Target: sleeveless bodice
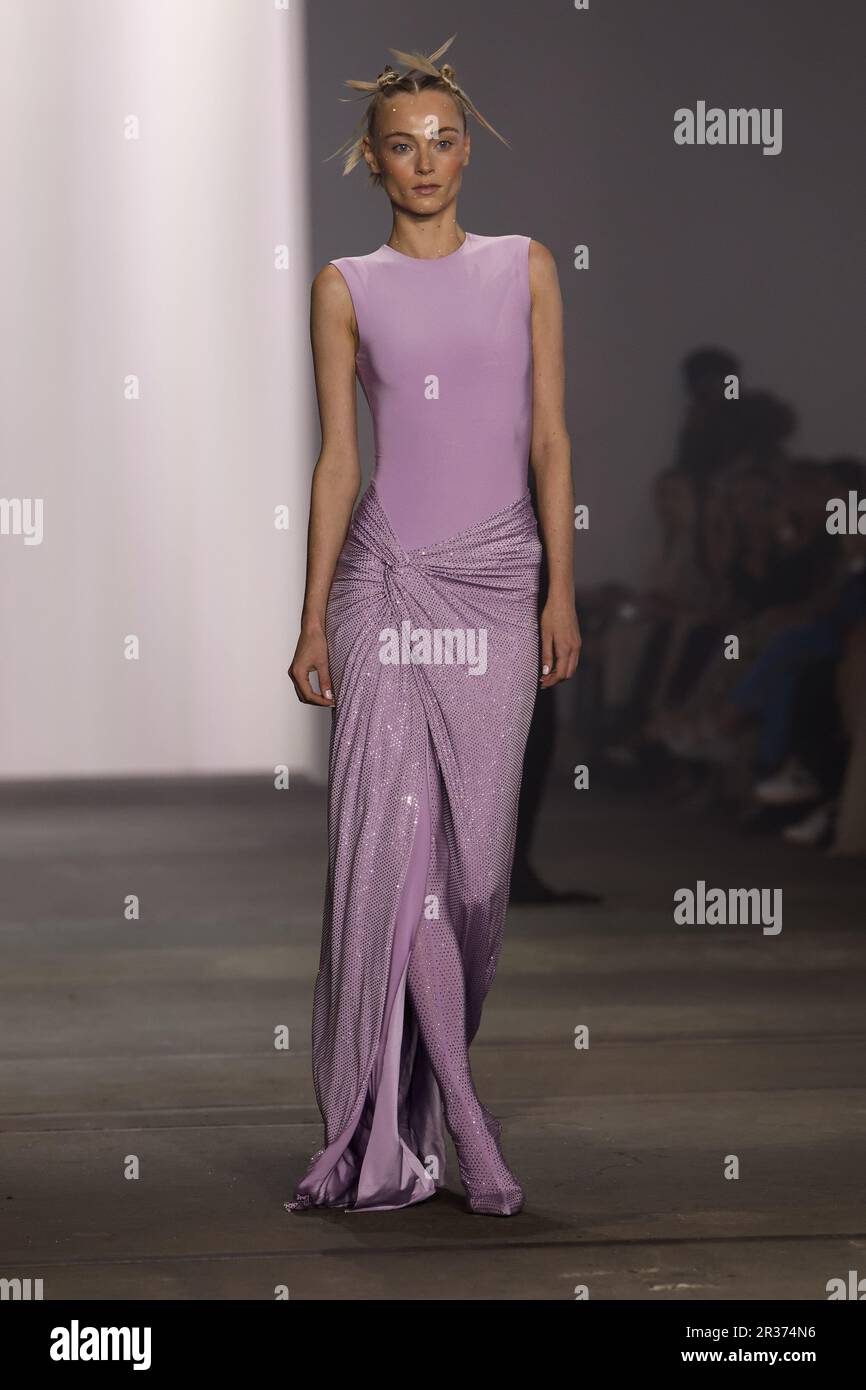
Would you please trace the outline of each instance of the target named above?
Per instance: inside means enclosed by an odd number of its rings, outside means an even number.
[[[380,501],[404,550],[446,539],[509,506],[526,492],[531,434],[532,380],[531,303],[528,262],[530,238],[519,234],[491,237],[468,233],[457,251],[436,259],[413,258],[384,245],[369,255],[332,260],[349,287],[359,331],[356,371],[371,410],[375,455],[373,478]]]

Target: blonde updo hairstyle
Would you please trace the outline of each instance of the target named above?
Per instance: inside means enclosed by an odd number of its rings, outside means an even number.
[[[453,67],[448,63],[437,69],[435,62],[453,42],[456,33],[428,58],[419,53],[405,53],[395,49],[388,50],[407,70],[401,75],[389,63],[374,81],[347,79],[345,84],[371,96],[356,135],[351,138],[334,153],[346,150],[342,174],[347,175],[363,158],[363,143],[365,136],[375,145],[378,127],[377,119],[388,98],[402,92],[413,94],[428,90],[444,91],[453,98],[462,116],[465,132],[470,112],[487,129],[508,147],[508,143],[486,120],[477,109],[466,92],[458,85]],[[382,184],[381,174],[368,170],[369,179],[376,187]],[[346,102],[352,98],[340,98]]]

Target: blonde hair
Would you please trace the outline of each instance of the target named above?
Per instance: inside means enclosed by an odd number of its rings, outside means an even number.
[[[350,137],[329,159],[347,149],[342,174],[347,175],[363,158],[363,143],[365,136],[372,142],[376,139],[377,118],[386,99],[395,93],[416,93],[426,90],[441,90],[452,96],[463,115],[464,129],[467,125],[467,113],[471,113],[488,130],[510,148],[509,144],[478,111],[468,94],[457,84],[455,71],[449,63],[437,68],[434,63],[448,48],[456,37],[456,33],[428,57],[417,52],[405,53],[395,49],[387,50],[408,70],[401,75],[389,63],[374,81],[347,79],[346,85],[372,95],[358,128],[358,134]],[[369,170],[369,178],[377,186],[382,184],[381,174]],[[346,102],[352,98],[339,98]]]

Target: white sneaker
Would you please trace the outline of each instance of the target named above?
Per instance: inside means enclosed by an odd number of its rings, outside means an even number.
[[[832,827],[832,806],[829,802],[818,807],[803,820],[787,827],[782,832],[785,839],[794,844],[813,847],[818,845],[822,839],[829,834]]]
[[[675,756],[686,760],[703,761],[722,764],[735,761],[739,754],[739,745],[736,740],[721,733],[711,724],[674,727],[659,732],[659,741]]]
[[[778,772],[756,783],[753,789],[753,796],[767,806],[784,806],[795,805],[815,799],[821,792],[820,786],[802,765],[794,759],[789,759]]]

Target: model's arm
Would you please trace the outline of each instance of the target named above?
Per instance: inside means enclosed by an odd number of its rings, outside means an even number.
[[[539,518],[549,577],[548,593],[540,624],[541,666],[541,687],[546,688],[572,676],[578,663],[581,641],[575,608],[573,561],[574,527],[574,494],[571,467],[571,444],[565,421],[565,364],[562,302],[555,260],[548,248],[533,240],[528,253],[532,307],[533,386],[532,431],[530,461],[535,479]]]
[[[328,264],[314,277],[311,296],[311,335],[315,380],[322,437],[321,451],[313,473],[308,537],[306,583],[300,635],[289,672],[301,702],[334,706],[325,632],[325,613],[336,564],[347,533],[361,481],[357,436],[355,365],[357,329],[349,288],[338,269]],[[315,669],[322,694],[315,694],[308,675]]]

